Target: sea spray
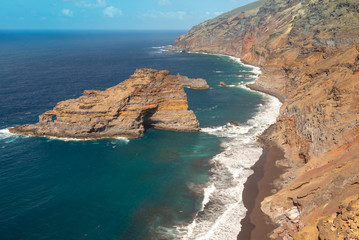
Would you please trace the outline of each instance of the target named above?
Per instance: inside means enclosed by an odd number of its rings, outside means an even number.
[[[25,138],[29,137],[25,135],[14,134],[10,132],[8,128],[4,129],[0,129],[0,141],[3,141],[5,143],[10,143],[15,141],[20,138]]]
[[[251,168],[258,160],[262,153],[262,149],[260,145],[257,141],[257,137],[265,131],[270,125],[274,123],[279,111],[281,104],[279,100],[273,97],[262,93],[264,104],[258,104],[259,111],[258,114],[244,123],[234,126],[229,123],[223,126],[212,128],[203,128],[201,131],[224,138],[222,145],[224,151],[214,157],[211,161],[212,166],[210,179],[207,188],[204,189],[204,196],[202,208],[196,215],[192,223],[187,226],[177,226],[177,231],[179,232],[182,239],[194,239],[198,240],[217,239],[215,240],[235,239],[241,228],[241,220],[245,217],[247,210],[244,205],[242,199],[242,193],[244,188],[244,184],[253,172]],[[253,72],[256,76],[255,80],[261,73],[259,68],[253,67]],[[230,57],[230,59],[242,64],[238,58]],[[237,87],[246,88],[243,82],[235,86]]]
[[[7,143],[14,141],[19,138],[22,138],[35,137],[35,136],[20,134],[15,134],[10,132],[8,128],[4,129],[0,129],[0,140],[5,140],[6,144]],[[53,141],[55,140],[67,142],[71,141],[75,142],[88,141],[97,141],[100,139],[94,139],[88,138],[84,139],[76,138],[53,137],[49,137],[45,136],[43,137],[48,139],[48,141]],[[128,143],[130,141],[128,138],[124,137],[116,137],[111,139],[113,139],[113,142],[116,141],[124,143]]]

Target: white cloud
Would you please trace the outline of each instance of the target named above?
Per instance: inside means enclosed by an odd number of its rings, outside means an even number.
[[[143,15],[144,17],[159,18],[177,19],[183,20],[182,19],[188,14],[186,12],[182,11],[168,12],[164,12],[155,10],[151,10],[153,11],[147,12],[144,14]]]
[[[64,0],[62,1],[67,1],[74,2],[74,3],[77,7],[90,8],[95,8],[106,7],[107,5],[107,4],[106,0]]]
[[[80,1],[75,4],[81,7],[92,8],[96,8],[103,7],[107,6],[107,4],[106,0],[97,0],[96,2],[92,3],[93,2],[88,3],[87,1]]]
[[[164,5],[162,6],[167,5],[171,5],[171,1],[169,0],[158,0],[158,4],[160,5]]]
[[[61,13],[66,16],[71,17],[73,16],[73,12],[69,9],[63,9],[62,8]]]
[[[119,9],[115,7],[111,6],[108,7],[103,10],[104,15],[108,17],[113,18],[116,16],[120,16],[123,15],[122,11]]]

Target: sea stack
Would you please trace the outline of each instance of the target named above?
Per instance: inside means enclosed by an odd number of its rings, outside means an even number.
[[[40,115],[38,123],[14,127],[9,129],[12,133],[39,136],[88,139],[119,137],[125,137],[134,138],[142,136],[147,128],[153,128],[173,131],[190,132],[200,131],[199,124],[193,111],[188,110],[187,96],[178,77],[170,74],[167,70],[160,71],[151,69],[144,68],[136,70],[134,74],[128,79],[121,83],[104,91],[90,90],[85,90],[82,96],[76,99],[71,99],[60,102],[51,110]]]
[[[210,88],[205,79],[201,78],[196,78],[192,79],[185,76],[181,76],[180,74],[177,74],[177,76],[179,80],[182,84],[185,88],[186,87],[194,89],[208,89]]]

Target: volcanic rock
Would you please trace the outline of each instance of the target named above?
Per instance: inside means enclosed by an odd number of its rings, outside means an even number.
[[[305,237],[308,236],[308,231],[311,231],[311,236],[317,236],[316,240],[317,239],[337,240],[338,239],[359,239],[359,199],[354,199],[347,204],[342,202],[338,207],[338,211],[330,216],[326,216],[319,219],[315,224],[308,226],[300,232],[295,235],[294,238],[296,240],[309,239]]]
[[[282,190],[262,201],[262,210],[281,226],[276,234],[284,239],[293,239],[293,232],[304,230],[310,235],[307,227],[322,217],[335,213],[340,202],[359,192],[359,170],[359,93],[359,0],[261,0],[221,15],[196,26],[176,40],[173,50],[187,51],[229,55],[241,58],[242,61],[261,67],[262,74],[251,88],[269,93],[280,98],[283,103],[279,116],[273,130],[267,138],[275,142],[284,149],[290,171],[283,181],[287,183]],[[286,212],[296,207],[301,216],[294,221],[286,216]],[[347,229],[349,225],[342,225]]]
[[[233,121],[229,123],[233,126],[237,126],[237,127],[241,125],[236,121]]]
[[[192,79],[185,76],[181,76],[180,74],[177,74],[177,76],[179,80],[183,85],[185,87],[191,88],[194,89],[208,89],[210,88],[205,79],[201,78],[198,78]]]
[[[180,81],[177,76],[169,75],[169,71],[159,71],[145,68],[143,69],[138,69],[130,78],[119,84],[104,91],[86,90],[81,97],[60,102],[51,110],[40,115],[38,123],[14,127],[9,129],[12,133],[33,135],[38,136],[47,136],[71,138],[93,138],[128,137],[133,138],[142,136],[147,128],[153,128],[173,131],[194,132],[199,130],[199,124],[194,113],[188,109],[187,96]]]

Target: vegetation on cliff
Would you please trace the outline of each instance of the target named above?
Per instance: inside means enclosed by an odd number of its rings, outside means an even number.
[[[285,150],[287,161],[283,163],[291,168],[288,173],[281,177],[286,184],[281,191],[266,199],[262,204],[262,210],[282,226],[276,230],[272,237],[290,238],[306,226],[316,226],[315,222],[321,217],[330,215],[338,211],[339,203],[359,193],[358,179],[359,151],[359,2],[355,0],[268,0],[257,2],[244,9],[240,8],[199,25],[177,39],[173,48],[180,51],[198,51],[231,55],[262,68],[262,74],[255,84],[258,89],[262,88],[275,95],[280,95],[284,102],[274,130],[268,137]]]

